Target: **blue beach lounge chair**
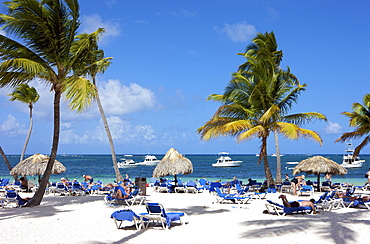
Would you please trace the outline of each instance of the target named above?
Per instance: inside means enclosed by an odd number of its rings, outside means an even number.
[[[287,214],[298,214],[296,213],[305,214],[312,214],[313,212],[311,208],[312,207],[306,206],[308,207],[286,207],[278,203],[274,202],[270,200],[266,200],[267,202],[265,205],[268,212],[268,213],[273,214],[279,215],[280,216],[284,216]]]
[[[124,223],[130,222],[134,222],[136,229],[141,229],[142,227],[142,218],[131,210],[129,209],[125,209],[123,210],[119,210],[112,213],[111,217],[114,221],[116,225],[117,229],[123,228],[128,226],[132,226],[132,224],[123,226]]]
[[[181,226],[185,222],[180,218],[188,216],[183,212],[166,212],[162,204],[156,203],[146,203],[145,206],[146,204],[147,213],[140,214],[141,217],[143,221],[143,224],[147,229],[148,226],[150,221],[160,222],[162,227],[164,230],[168,229],[171,225],[172,222],[176,221],[180,221]],[[146,226],[145,226],[145,222],[147,223]]]
[[[245,204],[252,198],[248,196],[244,196],[233,194],[226,194],[221,192],[220,188],[216,187],[215,186],[215,190],[217,194],[216,197],[216,202],[220,203],[229,202],[241,204]]]

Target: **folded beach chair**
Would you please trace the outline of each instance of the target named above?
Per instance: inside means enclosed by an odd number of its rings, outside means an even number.
[[[123,226],[123,224],[129,222],[133,222],[133,225],[135,225],[136,229],[141,229],[142,227],[142,218],[131,210],[129,209],[125,209],[123,210],[119,210],[112,213],[111,217],[114,221],[116,225],[117,229],[123,228],[128,226],[132,226],[132,224]]]
[[[279,215],[280,216],[284,216],[287,214],[298,214],[296,213],[303,214],[309,214],[313,213],[311,207],[293,207],[289,208],[277,203],[270,200],[267,200],[267,202],[265,205],[268,212],[268,213],[273,214]]]
[[[143,221],[143,225],[146,227],[147,228],[150,222],[151,221],[156,222],[160,222],[162,227],[164,230],[168,229],[171,225],[171,223],[175,221],[179,221],[182,226],[185,222],[180,218],[188,216],[183,212],[166,212],[162,204],[156,203],[146,203],[145,206],[146,204],[147,213],[140,214],[141,217]],[[145,222],[146,222],[146,226],[145,226]]]
[[[233,194],[226,194],[221,192],[220,188],[216,187],[215,186],[215,190],[217,194],[216,197],[216,202],[220,203],[229,202],[241,204],[246,204],[252,198],[249,196],[244,196]]]

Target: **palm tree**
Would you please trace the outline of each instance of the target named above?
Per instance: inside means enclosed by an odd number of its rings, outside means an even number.
[[[216,101],[222,102],[223,104],[206,124],[198,129],[198,131],[203,139],[207,140],[214,137],[223,136],[237,136],[238,142],[251,139],[257,137],[261,139],[261,145],[260,156],[258,162],[264,161],[265,176],[269,185],[274,183],[267,157],[267,138],[272,131],[276,131],[282,134],[289,139],[297,139],[301,137],[310,137],[319,142],[322,143],[320,136],[315,132],[301,128],[298,126],[314,119],[326,119],[325,116],[319,113],[304,113],[287,115],[288,110],[297,99],[300,92],[305,90],[306,84],[301,85],[295,77],[290,72],[289,67],[287,70],[277,69],[275,64],[276,60],[280,60],[282,56],[281,52],[272,52],[267,48],[261,48],[261,52],[254,46],[250,46],[251,48],[246,52],[247,62],[240,66],[239,72],[234,73],[232,81],[230,82],[223,95],[212,95],[207,98]],[[254,40],[254,42],[260,44],[260,33]],[[270,43],[273,38],[268,38]]]
[[[80,75],[78,71],[84,68],[85,60],[89,55],[91,42],[96,32],[86,36],[85,40],[77,42],[76,37],[77,31],[80,25],[79,18],[79,5],[77,0],[50,0],[46,1],[28,0],[14,0],[5,2],[6,14],[0,14],[0,24],[5,32],[14,35],[14,39],[4,35],[0,35],[0,87],[15,87],[22,83],[27,83],[32,80],[39,79],[49,85],[54,95],[53,106],[54,114],[53,118],[54,122],[53,137],[50,158],[38,189],[32,199],[28,202],[28,206],[40,205],[47,186],[58,149],[60,129],[60,100],[63,93],[67,96],[73,108],[80,112],[86,108],[96,96],[97,92],[96,87],[87,79]]]
[[[293,100],[287,101],[284,106],[284,100],[280,100],[289,92],[289,89],[296,87],[302,91],[304,91],[306,86],[305,84],[301,85],[296,76],[291,73],[288,66],[286,70],[282,70],[280,66],[283,56],[283,52],[279,50],[274,32],[267,33],[263,34],[259,32],[251,44],[247,46],[246,52],[237,54],[246,57],[246,62],[239,66],[238,72],[244,74],[248,74],[251,70],[253,75],[257,76],[259,80],[264,80],[269,86],[264,87],[265,93],[261,93],[266,97],[263,98],[264,102],[263,110],[267,109],[269,105],[278,104],[282,105],[280,112],[283,116],[290,110],[294,102],[297,102],[299,92],[292,97],[287,96],[288,100],[293,98]],[[278,137],[279,132],[273,129],[274,135],[277,160],[276,181],[280,183],[282,182],[281,173],[281,164],[280,151]],[[283,78],[284,82],[279,81]],[[285,88],[280,85],[284,84]],[[259,159],[261,160],[262,155]]]
[[[91,76],[94,85],[97,87],[96,82],[96,77],[97,73],[103,73],[108,67],[111,63],[111,58],[104,58],[104,54],[103,50],[99,49],[97,44],[98,40],[94,40],[94,44],[91,48],[91,55],[86,66],[84,73]],[[97,92],[96,101],[101,115],[104,126],[110,144],[113,166],[115,171],[116,177],[117,182],[123,181],[124,179],[119,170],[116,157],[113,140],[106,117],[106,116],[101,103],[98,91]],[[86,34],[82,34],[77,37],[78,40],[86,40]],[[96,31],[97,33],[96,38],[104,32],[104,29],[100,28]]]
[[[29,87],[29,85],[27,84],[21,84],[8,96],[11,96],[10,100],[13,101],[17,100],[18,101],[28,104],[29,109],[30,123],[28,134],[25,141],[21,155],[20,160],[21,161],[23,160],[26,149],[32,132],[33,124],[33,113],[32,115],[33,108],[33,104],[38,101],[39,97],[40,97],[37,91],[34,87]]]
[[[370,94],[366,94],[363,98],[363,104],[357,103],[353,103],[352,108],[352,112],[343,112],[342,114],[349,117],[349,126],[357,128],[352,132],[348,132],[344,133],[344,134],[334,142],[343,142],[349,139],[354,139],[362,137],[365,137],[361,143],[356,147],[353,156],[356,157],[360,152],[370,141]]]

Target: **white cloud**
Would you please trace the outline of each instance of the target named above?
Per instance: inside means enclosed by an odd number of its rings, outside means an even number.
[[[84,33],[91,33],[95,31],[99,28],[104,28],[105,32],[102,36],[99,43],[103,44],[107,43],[109,38],[119,36],[121,31],[120,24],[121,23],[109,21],[103,21],[101,17],[99,15],[95,14],[93,15],[83,15],[81,18],[82,25],[81,26],[81,32]]]
[[[336,134],[341,133],[343,132],[343,128],[337,123],[328,121],[330,122],[328,122],[329,124],[324,128],[324,132],[328,134]]]
[[[61,130],[60,137],[60,144],[84,144],[91,143],[87,134],[81,135],[75,134],[73,130],[72,129],[70,130]]]
[[[119,117],[111,116],[107,118],[109,127],[113,140],[128,143],[137,143],[138,141],[141,143],[147,142],[151,142],[156,139],[156,135],[155,135],[153,127],[149,125],[138,125],[134,127],[132,125],[129,121],[124,121]],[[87,133],[90,134],[92,139],[104,142],[108,141],[105,129],[101,119],[99,125],[95,128],[93,132]]]
[[[98,86],[100,97],[101,102],[105,111],[108,116],[108,114],[115,115],[120,115],[141,110],[153,108],[156,102],[155,96],[153,92],[134,83],[132,83],[128,86],[123,85],[117,80],[108,80],[108,82],[101,83]]]
[[[248,41],[255,36],[257,32],[255,26],[253,25],[248,24],[245,20],[241,22],[236,24],[229,24],[225,23],[223,27],[224,28],[215,27],[213,28],[217,31],[222,34],[224,34],[233,41],[236,42],[246,42]]]
[[[4,133],[6,135],[11,137],[19,135],[23,135],[28,133],[28,130],[24,127],[27,127],[23,124],[20,124],[15,117],[9,114],[6,119],[1,125],[0,123],[0,131]]]

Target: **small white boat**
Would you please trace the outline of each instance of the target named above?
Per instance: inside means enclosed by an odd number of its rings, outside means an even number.
[[[144,161],[142,162],[137,163],[138,165],[142,165],[151,166],[156,165],[160,162],[162,161],[158,159],[157,160],[156,156],[152,155],[146,155]]]
[[[271,156],[276,157],[278,156],[276,155],[278,154],[274,153],[272,154],[271,155]],[[285,156],[282,154],[280,154],[280,156]]]
[[[365,160],[361,160],[359,156],[358,156],[354,158],[353,156],[354,150],[352,146],[352,142],[351,141],[346,143],[347,145],[345,152],[345,153],[343,156],[343,158],[341,166],[342,166],[346,168],[358,168],[362,167]]]
[[[118,168],[122,168],[135,166],[138,164],[136,163],[135,163],[133,159],[127,157],[132,157],[132,155],[124,155],[125,158],[122,158],[122,161],[117,163],[118,167]]]
[[[299,164],[299,162],[286,162],[286,164],[290,164],[291,165],[295,164]]]
[[[229,153],[225,152],[222,152],[218,154],[219,156],[216,163],[212,164],[213,167],[239,167],[242,162],[243,161],[235,161],[230,158]]]

